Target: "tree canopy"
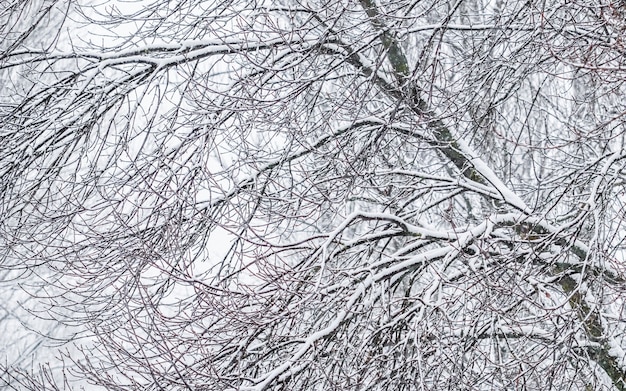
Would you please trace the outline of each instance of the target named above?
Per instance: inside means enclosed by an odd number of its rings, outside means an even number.
[[[0,378],[5,387],[28,390],[79,388],[84,382],[110,390],[603,390],[626,390],[624,214],[625,210],[626,8],[621,1],[399,0],[310,0],[224,1],[158,0],[91,2],[63,0],[18,0],[0,2],[0,112],[0,267],[13,282],[2,289],[32,298],[31,314],[68,329],[56,358],[37,358],[38,367],[7,363]]]

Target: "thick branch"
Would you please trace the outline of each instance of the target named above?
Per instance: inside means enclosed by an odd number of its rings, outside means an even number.
[[[528,214],[529,210],[522,201],[500,182],[489,168],[485,166],[481,159],[467,154],[464,141],[456,139],[454,134],[434,113],[428,106],[427,102],[421,97],[418,89],[413,87],[409,91],[410,95],[403,97],[409,99],[412,110],[418,115],[427,119],[429,125],[433,132],[434,139],[431,143],[452,163],[459,169],[463,176],[481,185],[492,186],[501,193],[504,191],[503,198],[509,204]],[[376,5],[373,0],[360,0],[374,28],[379,29],[381,41],[387,52],[387,58],[392,67],[401,89],[405,89],[408,82],[409,70],[407,59],[394,36],[382,22]],[[570,296],[569,303],[577,312],[588,338],[593,341],[603,340],[603,326],[598,313],[588,304],[583,296],[578,290],[578,284],[571,276],[567,275],[558,281],[564,292]],[[604,342],[599,349],[594,349],[591,356],[602,368],[611,379],[614,386],[621,391],[626,390],[626,374],[618,363],[616,358],[610,355],[608,343]],[[569,248],[584,262],[587,258],[587,252],[577,247],[573,246]],[[538,224],[536,229],[542,231],[551,231]]]

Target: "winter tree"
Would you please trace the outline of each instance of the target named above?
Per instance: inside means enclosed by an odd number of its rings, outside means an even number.
[[[0,16],[28,8],[32,29],[14,22],[2,30],[0,132],[0,244],[2,269],[25,280],[18,285],[38,303],[33,314],[79,331],[58,354],[54,365],[29,370],[5,364],[2,380],[8,389],[71,389],[73,379],[113,390],[626,390],[626,278],[623,225],[626,199],[625,93],[626,67],[626,7],[620,1],[346,0],[205,1],[157,0],[102,2],[23,0],[1,2]],[[32,39],[41,28],[49,32],[44,39]]]

